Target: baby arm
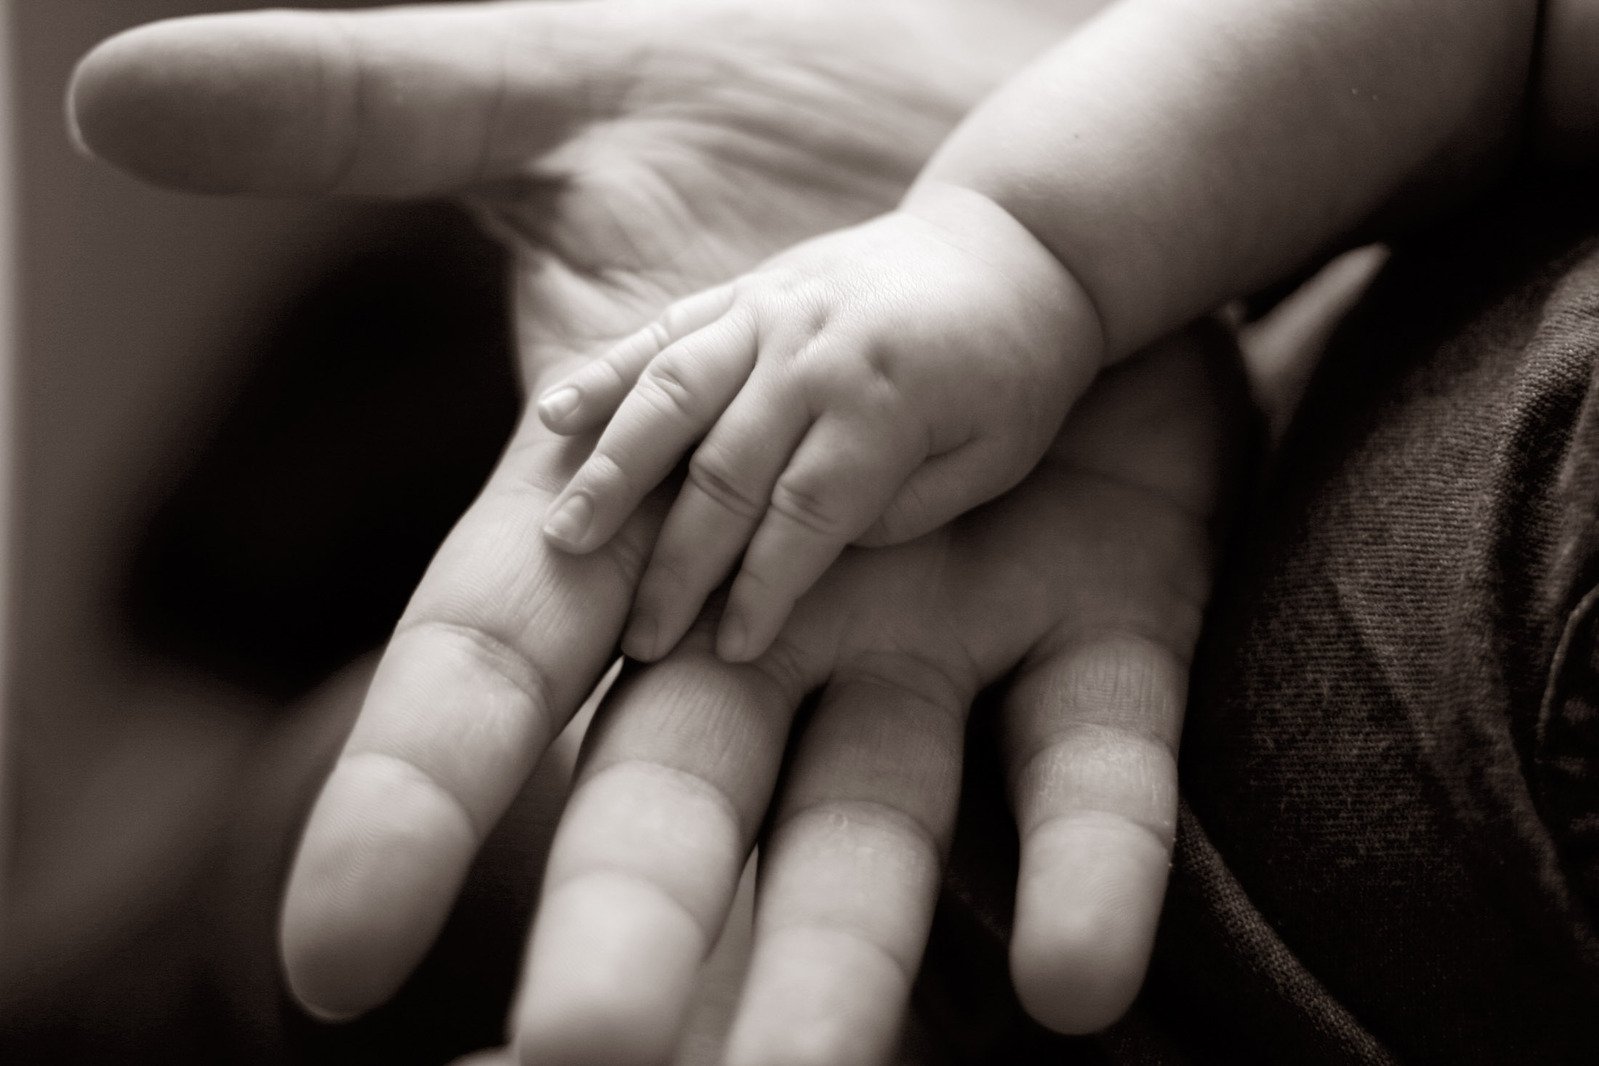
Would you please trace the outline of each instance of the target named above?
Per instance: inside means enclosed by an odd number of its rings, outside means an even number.
[[[1537,0],[1122,0],[1007,83],[968,116],[926,167],[903,209],[933,219],[970,217],[960,201],[975,195],[995,204],[1036,236],[1083,285],[1097,308],[1111,359],[1125,355],[1229,299],[1266,286],[1361,233],[1455,197],[1488,180],[1519,145],[1537,22]]]
[[[640,586],[623,647],[637,659],[663,655],[685,632],[706,598],[744,553],[724,611],[716,648],[729,660],[751,659],[766,649],[794,604],[850,542],[901,542],[931,530],[1021,481],[1053,439],[1067,410],[1102,366],[1102,344],[1088,299],[1048,251],[1006,214],[974,198],[959,228],[897,212],[798,246],[728,285],[693,296],[543,394],[540,417],[559,432],[577,433],[605,423],[595,449],[551,507],[545,534],[567,550],[586,552],[605,542],[696,442],[686,481],[663,526]]]
[[[604,542],[695,442],[704,436],[642,582],[624,648],[641,659],[663,653],[683,634],[703,599],[747,547],[717,645],[725,658],[752,658],[774,637],[792,604],[851,540],[904,540],[1008,489],[1029,469],[1095,371],[1230,298],[1274,281],[1384,215],[1459,189],[1515,147],[1537,18],[1532,0],[1367,0],[1342,4],[1315,0],[1124,0],[1002,88],[970,116],[942,148],[896,214],[791,251],[733,285],[697,296],[545,396],[541,412],[554,429],[575,433],[611,418],[593,454],[553,507],[547,533],[566,548],[585,552]]]

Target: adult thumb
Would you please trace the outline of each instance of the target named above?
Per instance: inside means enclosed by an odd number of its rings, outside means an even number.
[[[106,40],[79,62],[68,91],[68,122],[83,149],[152,183],[198,191],[228,193],[355,193],[407,196],[446,192],[509,176],[586,124],[614,112],[626,95],[630,59],[644,31],[590,3],[540,2],[324,13],[269,11],[190,17],[145,25]]]

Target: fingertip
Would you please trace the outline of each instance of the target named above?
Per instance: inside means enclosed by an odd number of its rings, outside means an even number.
[[[688,1008],[694,975],[707,949],[703,932],[678,904],[626,878],[603,874],[546,890],[529,952],[518,1004],[513,1013],[513,1042],[519,1062],[539,1064],[604,1063],[608,1066],[643,1066],[668,1061]]]
[[[341,1025],[357,1020],[360,1016],[360,1012],[343,1012],[322,1007],[317,1003],[304,998],[291,987],[291,993],[302,1010],[316,1021],[325,1025]]]
[[[352,1022],[383,1002],[403,982],[406,972],[397,968],[395,972],[375,958],[367,939],[352,931],[347,916],[332,913],[332,907],[291,903],[286,905],[279,931],[279,950],[285,984],[291,996],[308,1015],[329,1025]]]
[[[1011,975],[1017,995],[1028,1015],[1046,1028],[1069,1036],[1098,1032],[1117,1021],[1130,1008],[1142,984],[1145,960],[1130,965],[1128,953],[1115,934],[1103,928],[1082,928],[1073,933],[1044,940],[1019,936],[1013,941],[1010,958]]]
[[[558,385],[542,393],[537,404],[537,411],[543,424],[552,431],[565,434],[576,432],[576,424],[579,420],[583,406],[583,395],[575,387],[568,385]]]
[[[662,653],[658,646],[659,627],[653,616],[646,613],[636,613],[629,621],[622,638],[621,647],[625,656],[640,662],[653,662],[659,659]]]
[[[80,102],[78,70],[75,70],[69,81],[68,87],[63,100],[63,114],[68,140],[71,146],[78,154],[91,159],[96,158],[96,154],[84,132],[79,116],[82,106]]]
[[[736,664],[752,662],[764,655],[776,641],[794,608],[795,602],[786,592],[778,592],[775,585],[760,577],[750,577],[747,571],[741,571],[735,581],[719,623],[717,637],[717,655],[726,662]]]
[[[735,609],[729,609],[723,616],[718,626],[715,648],[718,657],[729,664],[741,664],[751,661],[760,654],[760,650],[753,649],[749,628],[743,614]]]
[[[69,132],[84,151],[153,183],[206,192],[286,192],[332,184],[341,153],[335,140],[346,99],[328,84],[325,38],[304,18],[280,12],[200,16],[162,21],[126,31],[102,43],[81,59],[70,80],[66,103]]]
[[[888,1062],[903,1022],[909,988],[905,971],[877,945],[831,929],[792,927],[765,930],[759,939],[728,1038],[723,1062],[728,1066],[833,1066],[840,1063]]]
[[[851,542],[855,546],[866,548],[890,547],[910,542],[928,534],[959,517],[959,513],[943,519],[916,516],[907,509],[896,508],[893,502],[869,528]]]
[[[305,877],[297,872],[282,912],[278,933],[278,948],[286,987],[293,1000],[311,1017],[326,1024],[341,1024],[355,1020],[382,999],[368,993],[366,976],[352,961],[363,953],[352,948],[340,929],[341,920],[324,892],[313,892],[313,898],[306,900]]]
[[[567,541],[547,526],[542,531],[545,541],[550,545],[564,554],[575,555],[583,554],[582,548]]]
[[[553,503],[544,523],[542,531],[548,541],[563,551],[580,554],[588,552],[597,546],[593,541],[592,533],[594,510],[593,503],[587,495],[580,492],[560,497]]]
[[[1123,828],[1078,823],[1063,819],[1054,833],[1040,832],[1025,842],[1010,958],[1013,982],[1025,1010],[1041,1024],[1059,1033],[1082,1034],[1098,1031],[1120,1019],[1136,998],[1147,969],[1164,892],[1168,853],[1152,839],[1123,832]]]
[[[686,639],[706,604],[712,581],[702,583],[688,579],[689,571],[667,560],[682,560],[684,550],[674,547],[670,531],[664,531],[657,542],[650,562],[638,586],[633,615],[624,638],[624,651],[643,661],[658,661],[674,651]],[[694,563],[703,563],[708,554],[703,543],[688,549],[689,554],[700,554]],[[642,655],[632,655],[635,648]]]
[[[434,940],[476,846],[473,831],[462,822],[459,808],[385,770],[383,762],[344,762],[334,771],[314,811],[291,872],[279,927],[279,949],[288,990],[309,1014],[326,1021],[349,1021],[380,1005],[394,994]]]

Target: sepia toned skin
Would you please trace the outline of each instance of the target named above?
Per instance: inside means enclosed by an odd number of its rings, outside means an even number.
[[[717,651],[730,662],[753,660],[769,646],[795,602],[853,541],[890,545],[917,538],[1016,485],[1036,464],[1071,406],[1101,368],[1103,348],[1090,302],[1042,246],[1007,216],[972,200],[977,217],[956,227],[902,210],[787,250],[731,283],[674,305],[664,317],[547,390],[537,407],[547,426],[566,434],[604,427],[592,453],[553,505],[544,533],[564,550],[588,552],[602,544],[691,448],[694,455],[641,582],[644,600],[622,643],[629,656],[650,661],[669,650],[742,555],[718,631]]]
[[[566,371],[603,339],[625,337],[676,298],[735,274],[786,246],[891,207],[932,148],[978,95],[1097,4],[749,5],[740,3],[467,5],[343,16],[265,14],[190,20],[147,28],[111,41],[81,65],[71,103],[81,137],[95,152],[154,181],[213,192],[463,194],[516,252],[517,323],[530,381]],[[429,947],[479,838],[612,656],[653,525],[645,514],[609,548],[580,560],[546,549],[537,528],[550,498],[584,454],[526,418],[498,469],[435,559],[384,657],[357,726],[308,823],[284,907],[283,944],[290,988],[317,1014],[349,1017],[384,1001]],[[1100,460],[1188,530],[1166,549],[1137,547],[1147,515],[1112,511],[1076,563],[1105,578],[1061,626],[1004,611],[1021,643],[1038,645],[1010,709],[1018,765],[1078,767],[1016,788],[1031,844],[1015,938],[1018,980],[1032,1008],[1059,1028],[1094,1029],[1121,1013],[1139,983],[1166,874],[1171,812],[1174,764],[1168,744],[1180,720],[1182,674],[1197,615],[1188,584],[1144,581],[1153,557],[1202,582],[1214,457],[1202,406],[1188,442],[1131,453],[1106,445],[1119,420],[1105,418]],[[887,855],[926,856],[918,812],[935,792],[860,802],[909,751],[946,752],[947,718],[885,712],[886,728],[859,714],[842,714],[850,765],[798,758],[819,811],[849,809],[858,828],[840,835],[812,822],[763,850],[762,882],[802,874],[815,892],[761,903],[761,926],[803,925],[821,911],[840,935],[803,954],[764,935],[733,1026],[744,1062],[784,1057],[805,1024],[781,989],[795,981],[833,989],[856,1008],[810,1046],[819,1061],[880,1058],[903,1010],[902,982],[885,976],[883,958],[915,958],[926,933],[925,901],[885,939],[865,918],[936,893],[937,864],[903,861],[889,872],[856,868],[855,833],[872,832]],[[794,689],[754,701],[769,667],[731,668],[686,651],[622,690],[603,711],[586,758],[603,763],[628,722],[640,725],[605,789],[640,801],[565,835],[551,861],[604,869],[639,805],[668,811],[689,840],[747,842],[693,795],[728,795],[736,811],[765,809],[786,738],[778,727],[750,733],[760,707],[793,714]],[[674,855],[644,851],[626,873],[635,897],[537,922],[513,1038],[524,1055],[597,1062],[657,1061],[677,1037],[703,938],[685,934],[670,886]],[[877,602],[877,627],[851,629],[813,649],[822,696],[966,708],[966,689],[917,643],[930,622],[921,602],[886,595],[944,572],[963,587],[983,588],[988,571],[945,534],[938,549],[876,554],[838,576],[828,603]],[[1088,671],[1128,677],[1137,706],[1109,708],[1065,699]],[[691,899],[715,920],[734,885],[728,862],[711,867]],[[1041,511],[1031,525],[1016,513],[991,535],[1059,538]],[[944,754],[918,772],[949,790],[958,779]],[[996,550],[985,555],[1009,582],[1033,584]],[[581,962],[598,968],[591,981],[554,984]],[[635,88],[641,69],[662,79],[650,92]],[[1126,566],[1093,565],[1125,550]]]
[[[511,1035],[528,1061],[647,1063],[666,1057],[682,1022],[689,984],[768,802],[779,812],[763,848],[755,954],[728,1053],[735,1063],[881,1060],[903,1009],[905,968],[919,956],[959,766],[959,722],[977,682],[1017,664],[1003,713],[1023,849],[1012,963],[1021,998],[1046,1025],[1077,1032],[1109,1023],[1137,991],[1166,877],[1184,677],[1205,584],[1221,415],[1193,353],[1169,352],[1109,382],[1086,402],[1045,464],[1003,503],[901,548],[850,554],[801,603],[777,651],[745,667],[715,661],[704,632],[658,666],[634,674],[601,710],[557,847]],[[644,325],[674,300],[726,280],[795,242],[888,209],[970,102],[1096,4],[971,3],[759,5],[683,1],[675,4],[491,4],[334,16],[274,14],[199,19],[149,28],[110,42],[80,68],[72,106],[93,151],[155,181],[208,191],[466,196],[516,250],[518,321],[527,380],[546,383]],[[657,496],[608,547],[581,559],[547,549],[538,531],[549,502],[582,460],[588,440],[561,442],[527,417],[487,486],[441,550],[396,632],[348,745],[309,821],[284,909],[283,944],[290,987],[316,1013],[349,1017],[383,1001],[428,948],[483,832],[611,658],[664,501]],[[1486,123],[1414,177],[1416,200],[1490,177],[1463,167],[1502,156],[1514,131]],[[1573,154],[1588,142],[1598,93],[1540,100]],[[820,688],[821,704],[775,797],[776,770],[798,698]],[[651,810],[676,829],[669,846],[616,849]],[[1559,83],[1592,84],[1592,62]]]
[[[922,535],[1012,487],[1035,463],[1075,401],[1102,368],[1223,302],[1271,283],[1346,238],[1428,167],[1470,165],[1479,130],[1509,129],[1525,98],[1538,4],[1379,3],[1128,1],[1115,7],[1012,78],[956,127],[896,211],[783,252],[729,284],[695,295],[544,393],[538,409],[549,427],[569,434],[605,427],[593,452],[552,506],[544,533],[567,551],[592,552],[692,450],[687,476],[653,551],[623,648],[636,658],[655,659],[679,639],[712,591],[736,568],[718,634],[719,655],[744,662],[766,650],[794,603],[849,543],[896,543]]]

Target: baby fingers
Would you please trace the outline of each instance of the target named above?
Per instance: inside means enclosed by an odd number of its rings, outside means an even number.
[[[722,319],[730,309],[734,291],[726,285],[691,296],[671,306],[657,319],[546,389],[536,403],[541,422],[556,433],[575,434],[594,428],[613,415],[651,361],[674,344]]]
[[[796,602],[823,574],[844,549],[875,522],[903,484],[926,459],[925,441],[890,419],[872,423],[824,418],[813,425],[773,490],[769,505],[746,551],[723,614],[717,640],[717,653],[728,662],[750,661],[760,655],[775,638]]]
[[[776,482],[811,423],[809,413],[783,388],[771,387],[758,369],[693,455],[684,484],[667,517],[639,586],[632,616],[621,645],[630,657],[650,661],[664,655],[685,635],[710,593],[727,578],[764,514]]]
[[[552,504],[544,525],[545,536],[564,550],[590,552],[611,538],[654,486],[671,472],[685,452],[705,434],[738,392],[754,364],[756,340],[752,323],[741,315],[727,315],[671,344],[650,361],[619,405],[592,452]]]

